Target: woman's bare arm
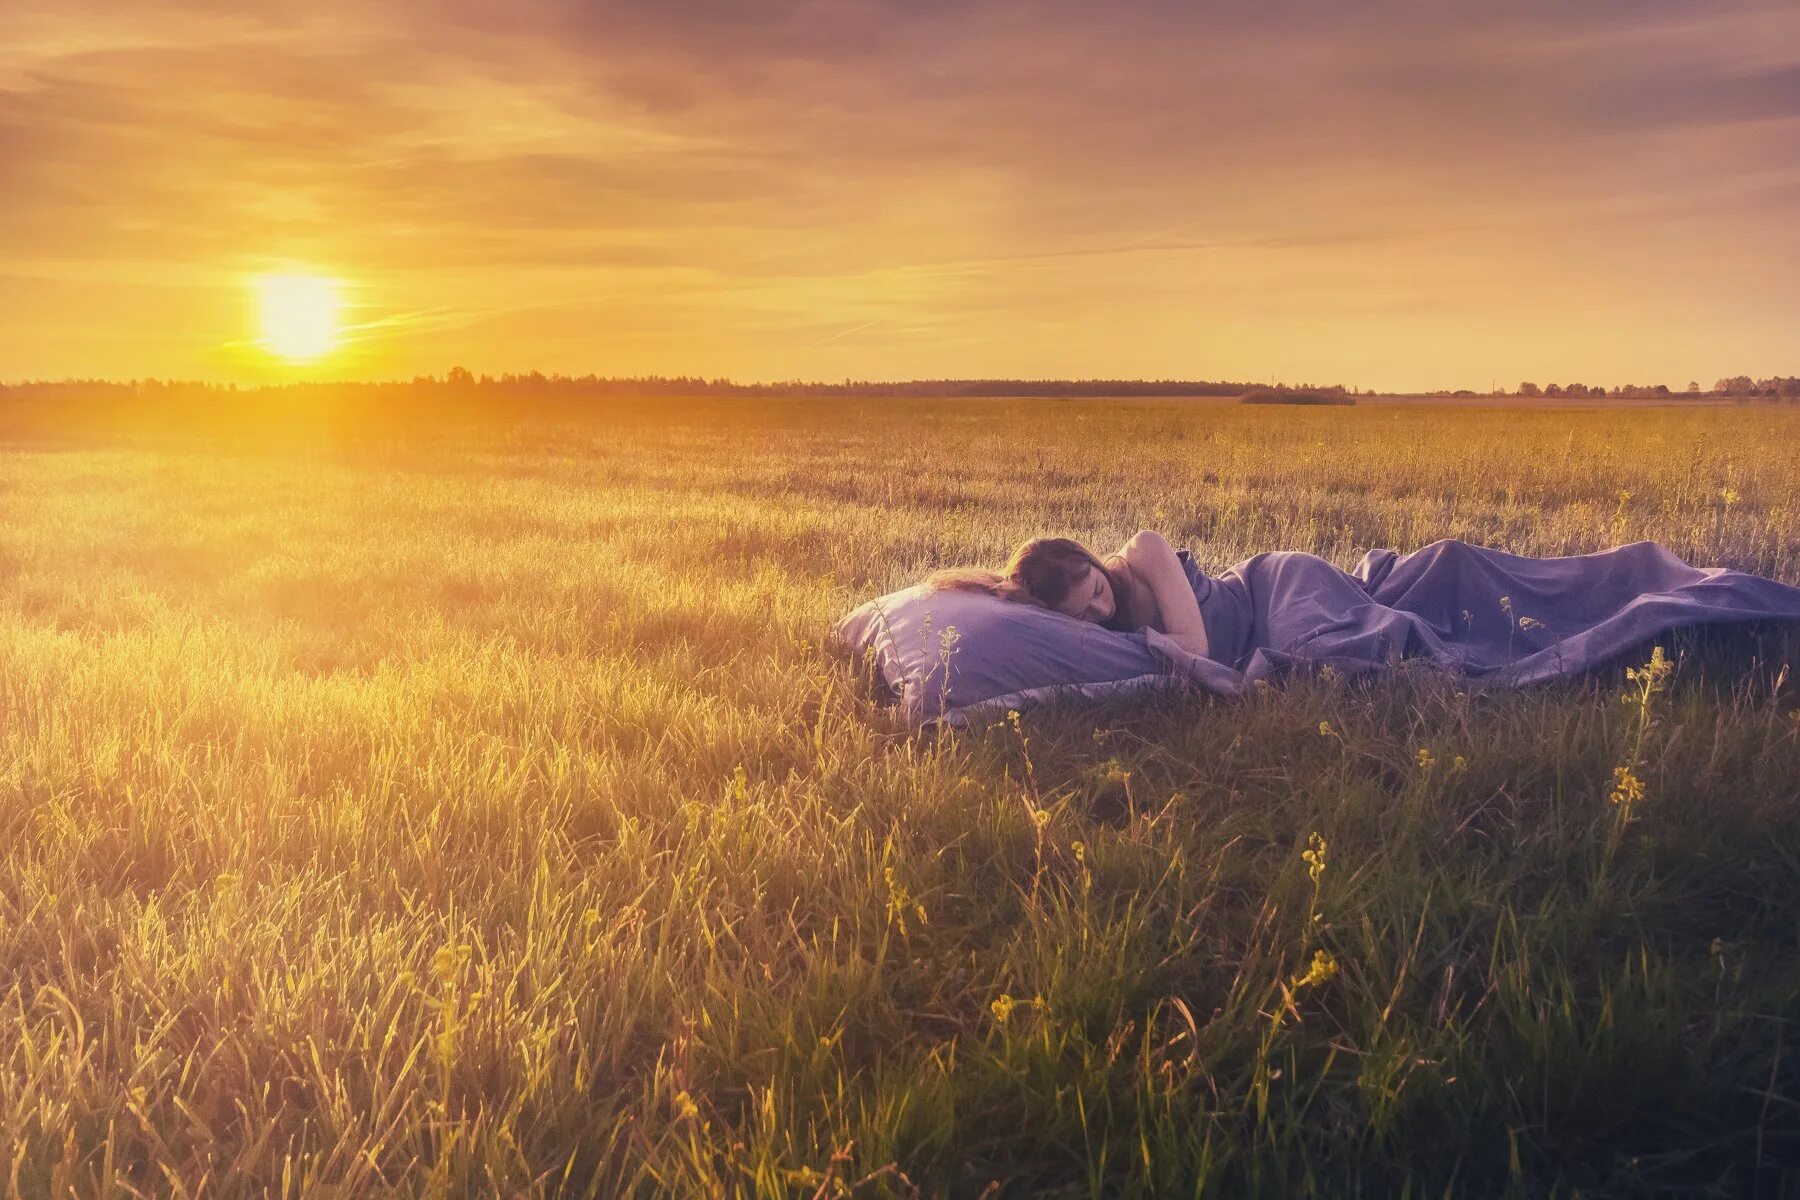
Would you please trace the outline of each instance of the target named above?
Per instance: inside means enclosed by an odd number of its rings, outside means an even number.
[[[1121,552],[1134,577],[1148,588],[1155,602],[1164,632],[1190,653],[1206,656],[1209,648],[1206,632],[1197,601],[1174,549],[1160,533],[1143,529],[1126,542]]]

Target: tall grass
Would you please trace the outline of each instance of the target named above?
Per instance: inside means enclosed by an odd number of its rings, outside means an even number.
[[[1041,711],[973,733],[910,739],[821,647],[826,628],[854,602],[950,563],[997,563],[1019,538],[1054,530],[1106,547],[1150,525],[1217,570],[1264,548],[1305,548],[1340,561],[1449,536],[1544,555],[1654,538],[1687,557],[1800,582],[1800,413],[1775,410],[1254,409],[1222,402],[667,402],[408,426],[353,419],[259,434],[253,421],[54,436],[54,413],[0,414],[0,1115],[6,1188],[17,1196],[463,1195],[978,1196],[1793,1193],[1800,1154],[1800,722],[1781,672],[1795,641],[1673,639],[1674,676],[1648,692],[1624,675],[1519,694],[1475,692],[1412,670],[1373,683],[1325,678],[1235,701]],[[1641,786],[1621,813],[1619,765]]]

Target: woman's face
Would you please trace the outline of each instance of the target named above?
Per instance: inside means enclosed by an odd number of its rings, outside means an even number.
[[[1072,584],[1062,603],[1056,606],[1057,611],[1081,620],[1097,623],[1107,621],[1114,615],[1116,602],[1111,584],[1105,573],[1090,564],[1083,575]]]

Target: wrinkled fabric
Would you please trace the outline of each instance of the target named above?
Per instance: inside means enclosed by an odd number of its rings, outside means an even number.
[[[1452,671],[1524,685],[1591,670],[1659,634],[1694,625],[1764,620],[1800,622],[1800,588],[1732,569],[1689,565],[1655,542],[1638,542],[1586,555],[1534,558],[1446,538],[1404,555],[1389,549],[1370,550],[1350,573],[1311,553],[1284,551],[1253,555],[1214,579],[1199,571],[1185,551],[1181,555],[1208,628],[1209,656],[1251,680],[1271,678],[1302,664],[1354,671],[1378,669],[1403,659],[1424,658]]]
[[[1184,680],[1216,695],[1234,696],[1256,681],[1327,665],[1348,673],[1375,671],[1411,659],[1504,684],[1524,685],[1592,670],[1661,633],[1688,626],[1765,620],[1800,622],[1800,588],[1731,569],[1691,567],[1654,542],[1640,542],[1589,555],[1537,559],[1445,539],[1404,555],[1388,549],[1371,550],[1349,573],[1317,555],[1286,550],[1255,555],[1212,578],[1199,569],[1188,550],[1178,552],[1208,630],[1208,655],[1195,656],[1158,631],[1116,632],[1054,612],[977,593],[933,590],[919,584],[866,602],[840,620],[833,635],[848,651],[865,656],[911,726],[942,720],[956,725],[1061,698],[1136,697]]]
[[[960,725],[978,716],[1031,707],[1060,696],[1094,699],[1178,683],[1169,659],[1149,649],[1145,632],[1122,633],[1031,605],[1009,602],[983,593],[952,590],[934,591],[922,583],[867,601],[839,620],[833,634],[839,645],[868,662],[881,689],[891,695],[908,724],[917,727],[939,720]],[[1213,691],[1237,687],[1240,673],[1220,663],[1184,664],[1179,675]]]

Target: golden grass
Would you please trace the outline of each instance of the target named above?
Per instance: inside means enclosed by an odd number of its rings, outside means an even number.
[[[1580,687],[1476,700],[1432,681],[1306,686],[1241,702],[1028,717],[1024,726],[924,742],[906,738],[821,645],[831,623],[856,602],[951,563],[998,563],[1026,535],[1065,532],[1107,549],[1148,525],[1214,571],[1266,548],[1310,549],[1348,566],[1364,549],[1457,538],[1545,555],[1653,538],[1687,558],[1800,582],[1800,411],[1242,408],[1225,401],[650,402],[255,438],[196,427],[45,439],[42,413],[0,449],[0,1114],[6,1186],[17,1196],[486,1194],[953,1195],[1276,1194],[1480,1181],[1606,1189],[1622,1178],[1768,1180],[1772,1154],[1797,1152],[1793,1056],[1767,1050],[1794,1012],[1800,740],[1780,698],[1690,678],[1646,742],[1637,711]],[[1635,734],[1646,794],[1621,838],[1605,792]],[[1300,852],[1323,831],[1331,868],[1310,880]],[[1291,988],[1328,947],[1335,974]],[[1662,1163],[1656,1138],[1700,1148]]]

